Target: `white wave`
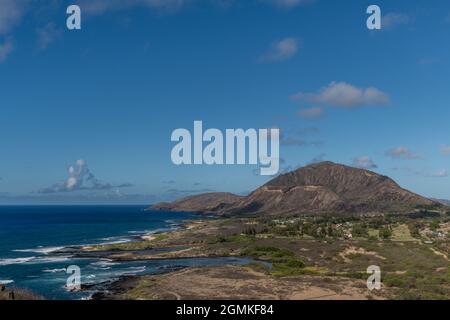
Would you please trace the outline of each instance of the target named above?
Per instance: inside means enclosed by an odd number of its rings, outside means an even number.
[[[69,256],[52,256],[48,257],[42,257],[36,258],[28,262],[35,263],[47,263],[62,262],[70,260],[73,257]]]
[[[47,255],[47,254],[66,248],[61,246],[62,247],[39,247],[31,249],[17,249],[12,251],[17,252],[22,252],[27,253],[25,252],[34,253],[38,253]]]
[[[102,260],[100,261],[99,261],[91,263],[92,267],[93,266],[104,268],[116,265],[119,263],[113,262],[110,260]]]
[[[107,237],[101,238],[98,240],[106,241],[115,240],[113,239],[117,239],[120,237],[118,236],[110,236],[112,237]]]
[[[59,268],[61,269],[55,268],[57,269],[46,269],[42,270],[42,272],[49,273],[55,273],[62,272],[66,272],[66,268]]]
[[[12,265],[21,264],[30,264],[49,263],[60,262],[67,261],[71,259],[71,256],[49,256],[41,257],[31,256],[33,257],[15,258],[0,259],[0,266]]]
[[[132,241],[129,239],[118,239],[120,240],[110,241],[109,241],[101,243],[101,245],[105,245],[116,244],[126,243]]]
[[[99,240],[104,241],[99,244],[102,245],[114,244],[125,243],[131,241],[131,239],[126,238],[123,236],[112,236],[110,237],[106,237],[98,239]]]
[[[103,270],[104,271],[109,270],[112,268],[110,267],[97,267],[93,269],[99,270]]]
[[[146,266],[142,266],[138,267],[134,267],[126,268],[128,269],[124,271],[123,274],[132,274],[144,272],[146,270]]]
[[[141,234],[145,235],[156,234],[154,233],[159,233],[176,230],[178,228],[174,227],[177,226],[175,225],[172,227],[166,227],[149,230],[138,230],[128,231],[128,233],[133,234],[137,234],[141,235]]]
[[[139,231],[131,230],[133,231],[128,231],[129,234],[140,234],[145,233],[148,231],[138,230]]]
[[[2,285],[6,285],[9,284],[14,283],[14,280],[0,280],[0,284]]]
[[[12,258],[0,259],[0,266],[13,265],[17,264],[21,264],[29,262],[36,258],[35,256],[31,257],[17,258]]]
[[[97,273],[97,278],[105,279],[118,278],[122,276],[126,276],[135,275],[146,271],[146,267],[144,266],[141,266],[137,267],[130,267],[125,269],[119,270],[112,272]]]

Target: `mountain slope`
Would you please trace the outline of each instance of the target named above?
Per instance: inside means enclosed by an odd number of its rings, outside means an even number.
[[[220,195],[210,194],[191,197],[173,203],[178,211],[191,211],[190,208],[194,207],[196,212],[211,212],[219,214],[234,214],[249,213],[274,214],[319,212],[328,213],[354,212],[358,213],[381,212],[406,212],[418,206],[438,206],[437,202],[420,196],[402,188],[390,178],[367,170],[355,168],[329,162],[322,162],[304,167],[289,173],[281,175],[275,178],[245,197],[232,196],[229,193],[225,202]],[[161,207],[157,205],[154,209]],[[191,205],[192,201],[195,205]]]
[[[220,210],[223,206],[229,205],[240,201],[243,197],[235,195],[230,193],[220,192],[213,193],[208,193],[197,195],[191,196],[169,203],[165,202],[159,203],[149,208],[149,209],[154,210],[179,211],[182,212],[216,212]]]

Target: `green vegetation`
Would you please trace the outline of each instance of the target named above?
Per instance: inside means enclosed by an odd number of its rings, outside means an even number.
[[[385,239],[389,239],[392,235],[392,231],[389,226],[385,226],[387,227],[383,227],[379,230],[379,234],[380,238]]]
[[[385,286],[394,289],[395,294],[392,298],[401,299],[409,299],[420,300],[424,299],[441,300],[439,299],[446,300],[449,298],[449,290],[450,270],[447,268],[446,272],[436,273],[430,273],[418,271],[408,271],[403,274],[387,273],[384,277],[382,281]]]
[[[99,245],[93,246],[88,250],[95,251],[114,251],[125,250],[129,251],[134,250],[141,250],[152,249],[155,245],[157,243],[168,238],[169,238],[169,234],[165,233],[156,234],[154,239],[150,240],[136,241],[127,242],[123,243],[111,244]]]
[[[159,298],[158,296],[153,293],[151,289],[155,283],[156,280],[153,279],[143,278],[137,282],[136,286],[126,292],[126,294],[124,298],[128,300],[155,300]]]
[[[244,235],[233,235],[229,236],[210,236],[205,239],[205,242],[208,244],[229,243],[235,243],[237,244],[242,243],[246,243],[254,241],[256,239],[252,236]]]
[[[241,253],[241,255],[254,257],[254,258],[266,261],[271,263],[272,267],[269,271],[271,275],[278,276],[290,276],[304,274],[305,270],[304,271],[305,266],[304,262],[299,259],[295,257],[294,253],[288,250],[282,249],[275,247],[268,247],[258,246],[244,249]]]
[[[243,256],[255,258],[248,266],[269,276],[285,277],[284,281],[307,274],[320,284],[327,276],[331,285],[359,280],[365,281],[368,276],[366,272],[368,265],[378,265],[382,271],[383,289],[378,294],[384,297],[396,299],[448,299],[450,295],[450,239],[448,235],[450,217],[444,213],[428,212],[421,210],[409,215],[401,214],[371,215],[296,215],[280,217],[228,218],[205,222],[211,227],[158,235],[152,240],[100,246],[96,246],[94,250],[124,250],[119,254],[113,253],[121,259],[130,259],[139,256],[138,250],[161,247],[180,246],[189,247],[188,256]],[[130,298],[156,299],[151,289],[154,283],[144,283],[135,287],[127,293]],[[124,257],[127,253],[132,258]]]

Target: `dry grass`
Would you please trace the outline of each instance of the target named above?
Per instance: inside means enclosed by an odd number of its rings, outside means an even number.
[[[0,300],[43,300],[43,297],[40,296],[28,290],[16,288],[11,288],[7,289],[4,289],[4,291],[0,291]],[[2,290],[1,287],[0,290]]]

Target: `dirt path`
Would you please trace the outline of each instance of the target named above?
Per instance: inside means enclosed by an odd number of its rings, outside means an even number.
[[[435,254],[443,257],[446,261],[450,261],[450,260],[447,255],[442,252],[439,251],[435,249],[430,247],[430,250],[435,253]]]

